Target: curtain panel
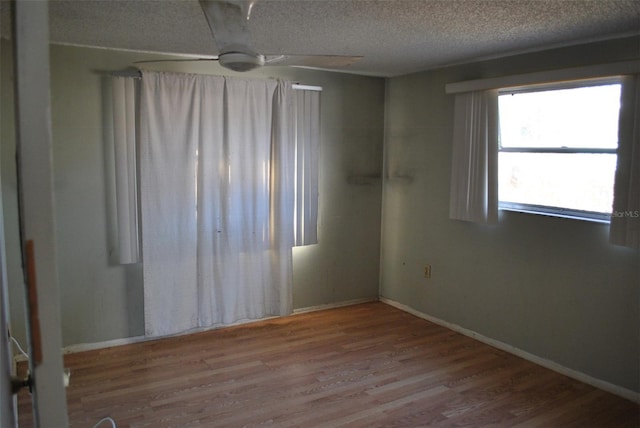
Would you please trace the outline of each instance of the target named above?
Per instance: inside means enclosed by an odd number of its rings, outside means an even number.
[[[295,133],[295,201],[294,222],[295,246],[318,244],[317,224],[318,210],[318,185],[319,173],[318,169],[320,136],[320,91],[297,90],[294,97]]]
[[[636,74],[632,76],[624,76],[622,83],[621,103],[619,125],[619,136],[617,162],[614,190],[614,198],[610,229],[610,240],[612,244],[624,246],[631,248],[640,249],[640,75]]]
[[[144,266],[145,333],[149,336],[169,335],[191,329],[291,313],[293,223],[293,117],[290,83],[265,80],[248,80],[214,76],[143,72],[141,96],[141,188]]]
[[[118,231],[118,261],[122,264],[136,263],[140,261],[138,210],[137,149],[137,91],[135,79],[128,77],[113,76],[111,81],[113,114],[114,156],[115,172],[116,210],[116,223]]]
[[[498,218],[498,180],[497,176],[498,156],[498,90],[483,91],[455,94],[451,189],[450,194],[450,218],[484,224],[495,224]]]

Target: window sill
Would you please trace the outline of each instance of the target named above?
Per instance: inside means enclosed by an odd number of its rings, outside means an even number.
[[[504,202],[500,202],[499,206],[499,210],[546,216],[560,218],[570,219],[574,220],[585,221],[602,224],[610,224],[610,214],[575,210],[553,207]]]

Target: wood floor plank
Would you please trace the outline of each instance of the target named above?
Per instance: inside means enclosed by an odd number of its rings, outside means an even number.
[[[282,318],[159,340],[66,355],[64,365],[72,370],[71,383],[66,393],[71,427],[91,427],[101,418],[111,416],[119,427],[395,427],[445,426],[640,427],[640,405],[576,381],[384,304],[376,302]],[[19,395],[19,427],[32,427],[29,394],[22,391]]]

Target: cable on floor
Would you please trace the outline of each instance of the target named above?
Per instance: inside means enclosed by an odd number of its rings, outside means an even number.
[[[105,417],[96,423],[93,427],[93,428],[97,428],[99,426],[104,422],[110,422],[112,427],[113,428],[117,428],[116,423],[111,417]]]

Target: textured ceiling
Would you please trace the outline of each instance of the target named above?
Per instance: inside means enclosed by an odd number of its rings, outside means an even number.
[[[311,54],[364,56],[362,60],[349,68],[351,72],[384,76],[392,76],[469,61],[640,33],[640,1],[635,0],[292,0],[259,0],[254,6],[249,23],[255,46],[261,54]],[[193,0],[83,0],[65,1],[55,0],[50,3],[50,35],[52,42],[145,51],[203,55],[214,55],[218,52],[199,4]],[[2,32],[7,30],[7,3],[2,0]]]

